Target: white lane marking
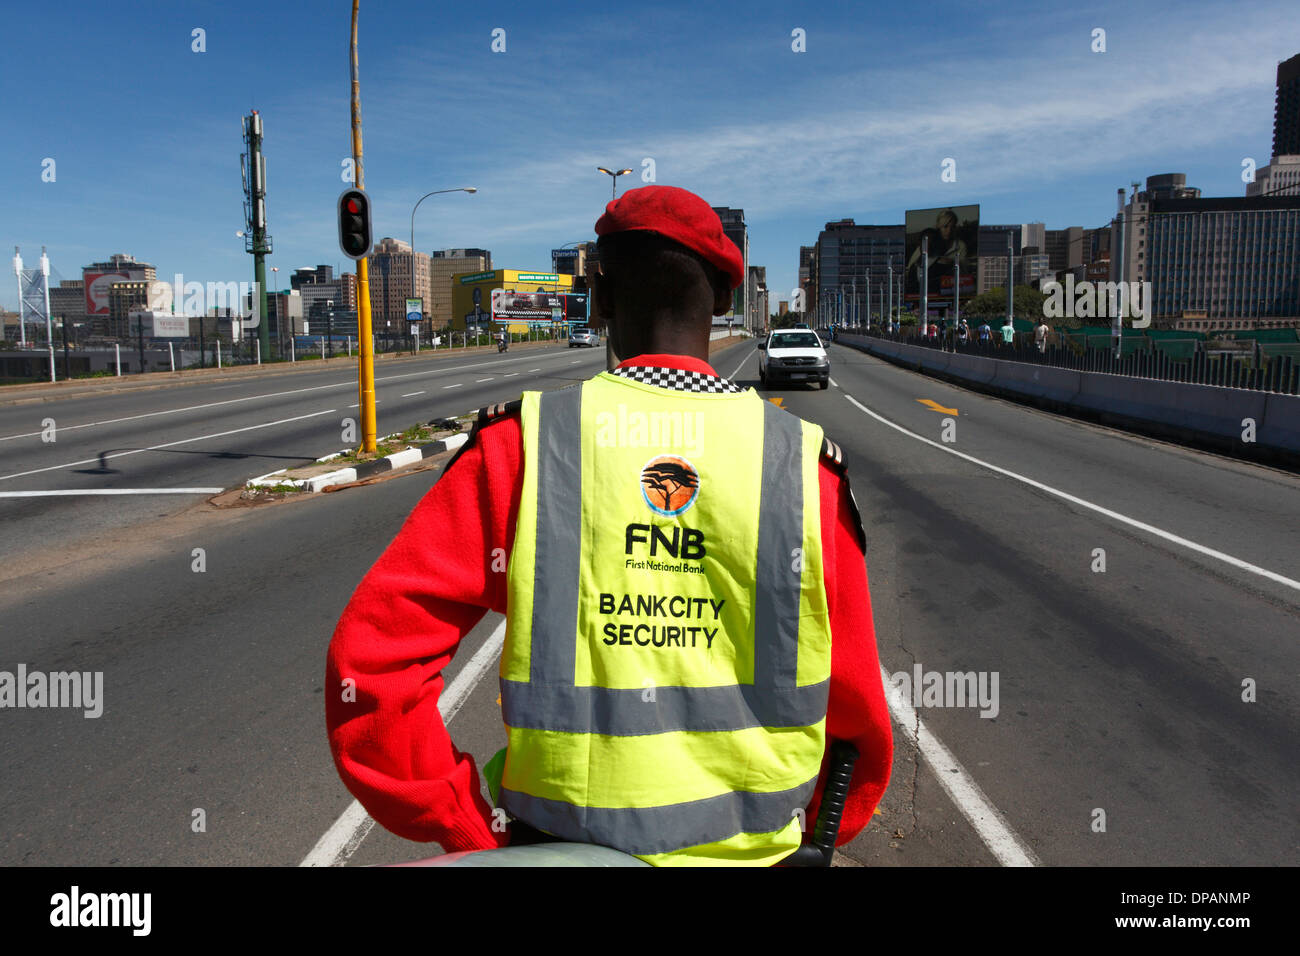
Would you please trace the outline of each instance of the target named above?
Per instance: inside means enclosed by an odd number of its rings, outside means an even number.
[[[458,383],[450,385],[443,386],[444,389],[449,389],[459,387],[464,383]]]
[[[336,412],[335,408],[322,411],[227,431],[160,444],[139,449],[133,449],[68,463],[1,476],[0,480],[6,480],[23,476],[68,468],[78,465],[99,463],[104,460],[177,446],[197,441],[201,441],[307,419]]]
[[[519,375],[521,373],[515,372],[511,372],[513,373],[507,373],[502,377],[510,377]]]
[[[346,406],[350,409],[357,408],[359,408],[360,407],[358,402],[358,404],[354,404]]]
[[[399,397],[412,397],[426,393],[424,390],[404,394]]]
[[[992,854],[1004,866],[1040,866],[1034,853],[1009,824],[962,765],[920,719],[898,685],[893,683],[886,669],[881,665],[886,697],[893,717],[930,766],[941,786],[970,823]]]
[[[225,490],[224,488],[196,488],[152,488],[130,489],[99,489],[0,492],[0,498],[46,497],[57,496],[135,495],[178,494],[218,494]]]
[[[483,379],[476,380],[476,383],[480,383],[494,380],[493,377],[481,378]]]
[[[570,364],[579,364],[581,360],[574,360],[569,363]]]
[[[375,823],[355,799],[335,823],[326,832],[299,866],[307,867],[342,865],[352,854]],[[498,655],[503,645],[506,623],[504,617],[491,635],[457,675],[439,701],[438,708],[445,726],[451,721]]]
[[[845,395],[847,399],[862,411],[886,425],[921,442],[1065,500],[1091,510],[1175,544],[1216,559],[1237,568],[1263,577],[1300,591],[1300,582],[1208,547],[1106,508],[1019,474],[976,458],[919,435],[888,420],[860,403],[850,395]]]
[[[356,387],[356,379],[343,382],[288,390],[171,409],[80,424],[59,426],[59,432],[136,420],[144,418],[192,411],[267,398],[274,398],[326,389],[345,387]],[[502,364],[506,359],[433,369],[376,378],[376,385],[408,378],[457,370],[472,369]],[[41,431],[0,436],[0,441],[41,436]],[[186,384],[200,385],[205,384],[196,382]],[[224,387],[237,387],[233,384]]]
[[[838,384],[833,378],[829,378],[829,383],[833,386],[839,388]]]
[[[531,373],[532,372],[536,372],[541,370],[538,368],[533,368],[533,369],[526,370]]]
[[[739,372],[742,367],[747,363],[752,355],[747,355],[736,368],[728,377],[729,380],[733,380]]]

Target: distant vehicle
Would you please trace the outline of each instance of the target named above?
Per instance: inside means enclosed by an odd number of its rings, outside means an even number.
[[[789,329],[773,331],[765,341],[758,343],[760,381],[765,385],[782,380],[791,382],[802,381],[817,381],[821,389],[829,388],[829,359],[821,341],[816,334],[810,330]]]
[[[569,348],[582,346],[589,347],[596,347],[599,343],[599,336],[595,331],[585,328],[579,328],[571,331],[569,338]]]

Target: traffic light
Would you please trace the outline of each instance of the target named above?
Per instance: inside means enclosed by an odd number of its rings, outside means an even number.
[[[372,234],[371,211],[368,197],[364,191],[358,188],[350,188],[343,191],[338,200],[338,215],[340,247],[344,255],[354,260],[359,260],[368,256],[373,245]]]

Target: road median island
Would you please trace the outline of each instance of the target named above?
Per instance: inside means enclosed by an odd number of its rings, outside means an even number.
[[[161,371],[94,378],[7,385],[0,389],[0,406],[25,404],[72,398],[82,398],[127,391],[174,387],[215,380],[226,381],[252,379],[265,375],[330,370],[356,369],[358,357],[355,353],[351,356],[337,356],[327,359],[303,358],[296,362],[230,365],[219,368],[189,368],[178,371]],[[462,348],[423,349],[417,353],[375,353],[376,367],[390,367],[414,360],[438,359],[497,353],[495,344]],[[557,346],[558,342],[538,342],[513,343],[506,354],[521,350],[531,350]]]
[[[272,500],[288,494],[321,492],[329,488],[361,481],[391,472],[418,465],[426,459],[460,448],[468,439],[468,428],[472,423],[472,415],[455,419],[439,419],[378,440],[376,454],[368,455],[349,448],[326,456],[309,465],[280,470],[248,480],[244,487],[244,496],[261,500]]]

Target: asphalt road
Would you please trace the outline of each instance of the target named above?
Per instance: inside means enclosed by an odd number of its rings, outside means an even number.
[[[895,727],[897,765],[880,814],[844,855],[867,865],[985,864],[1022,858],[1045,864],[1295,864],[1300,857],[1295,805],[1300,732],[1295,696],[1300,591],[1285,581],[1300,578],[1300,483],[1296,477],[1067,420],[936,382],[836,346],[830,391],[788,387],[763,392],[820,425],[845,449],[869,541],[867,560],[879,648],[886,671],[969,671],[998,675],[997,716],[982,718],[978,707],[919,706]],[[360,488],[257,508],[215,509],[198,499],[169,500],[165,519],[104,518],[120,530],[0,562],[1,668],[104,671],[104,714],[96,720],[66,710],[5,710],[0,730],[7,771],[0,780],[0,864],[298,864],[329,834],[333,861],[365,864],[417,858],[437,851],[370,828],[338,825],[352,801],[335,775],[323,732],[324,647],[349,594],[439,472],[434,468]],[[207,462],[197,471],[153,451],[114,460],[137,482],[204,480],[231,464],[237,480],[278,466],[280,454],[312,458],[336,447],[344,388],[323,396],[250,400],[246,424],[334,408],[311,435],[260,429],[195,444]],[[512,397],[524,387],[556,387],[596,371],[604,354],[560,352],[491,370],[428,369],[429,382],[382,384],[381,396],[464,382],[418,409],[429,418]],[[458,745],[482,762],[504,743],[492,660],[449,724]],[[756,385],[755,354],[743,345],[717,360],[718,371]],[[488,617],[465,642],[448,675],[448,688],[500,622]],[[74,499],[44,513],[92,526],[105,502]],[[63,466],[42,474],[47,487],[82,480]],[[84,457],[60,438],[56,464]],[[1257,701],[1241,700],[1246,679],[1257,682]],[[205,550],[206,571],[192,570],[195,547]],[[103,402],[99,418],[122,417],[114,402]],[[3,436],[20,430],[2,408]],[[944,419],[954,421],[953,442],[943,442]],[[193,831],[197,809],[204,810],[206,831]],[[115,447],[106,432],[89,448]],[[1106,571],[1092,570],[1103,548]]]
[[[350,445],[343,432],[349,419],[360,436],[355,363],[309,371],[274,371],[226,380],[205,378],[181,385],[8,405],[0,395],[0,514],[7,531],[0,539],[0,561],[14,560],[52,540],[126,533],[125,529],[184,511],[200,494],[10,497],[16,493],[83,492],[94,489],[174,489],[231,487],[257,475],[308,462]],[[460,354],[434,353],[380,362],[376,372],[377,433],[384,436],[432,418],[460,415],[528,388],[567,384],[595,373],[604,365],[604,349],[548,347]],[[54,441],[44,440],[51,422]]]

